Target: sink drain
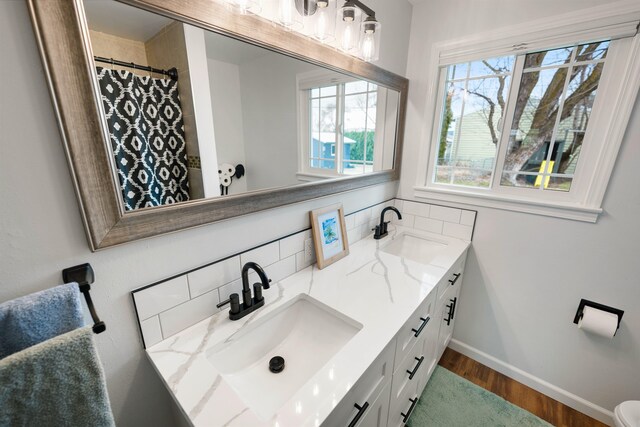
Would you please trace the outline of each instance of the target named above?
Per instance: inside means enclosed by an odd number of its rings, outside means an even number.
[[[283,357],[279,356],[274,356],[276,357],[271,358],[269,362],[269,370],[273,373],[279,373],[283,371],[285,367],[285,360]]]

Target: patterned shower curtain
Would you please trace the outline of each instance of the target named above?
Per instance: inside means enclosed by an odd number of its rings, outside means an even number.
[[[126,210],[176,203],[189,200],[186,147],[181,106],[178,94],[177,81],[136,75],[128,71],[97,67],[98,78],[120,185]]]

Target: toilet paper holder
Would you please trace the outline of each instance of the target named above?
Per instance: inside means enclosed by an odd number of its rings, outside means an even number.
[[[624,311],[619,309],[584,299],[581,299],[573,323],[578,324],[580,319],[583,315],[584,308],[587,306],[592,307],[596,309],[608,312],[617,315],[618,319],[618,322],[616,330],[619,329],[622,317],[623,317]]]

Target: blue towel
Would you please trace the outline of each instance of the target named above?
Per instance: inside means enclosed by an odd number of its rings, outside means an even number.
[[[0,304],[0,359],[39,343],[78,328],[84,326],[84,321],[79,289],[77,283],[69,283]]]
[[[31,426],[46,427],[70,426],[113,427],[115,425],[110,407],[103,370],[98,357],[91,327],[83,327],[33,346],[0,360],[0,426]]]

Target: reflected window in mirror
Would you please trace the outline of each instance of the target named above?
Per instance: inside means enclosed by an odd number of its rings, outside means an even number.
[[[314,73],[310,75],[298,76],[298,87],[300,94],[300,111],[298,127],[300,131],[299,163],[300,169],[298,176],[302,179],[317,179],[328,176],[345,176],[360,175],[393,168],[393,147],[385,146],[385,140],[390,130],[395,134],[396,124],[397,97],[394,92],[370,82],[337,75],[333,73],[324,73],[324,77]]]

